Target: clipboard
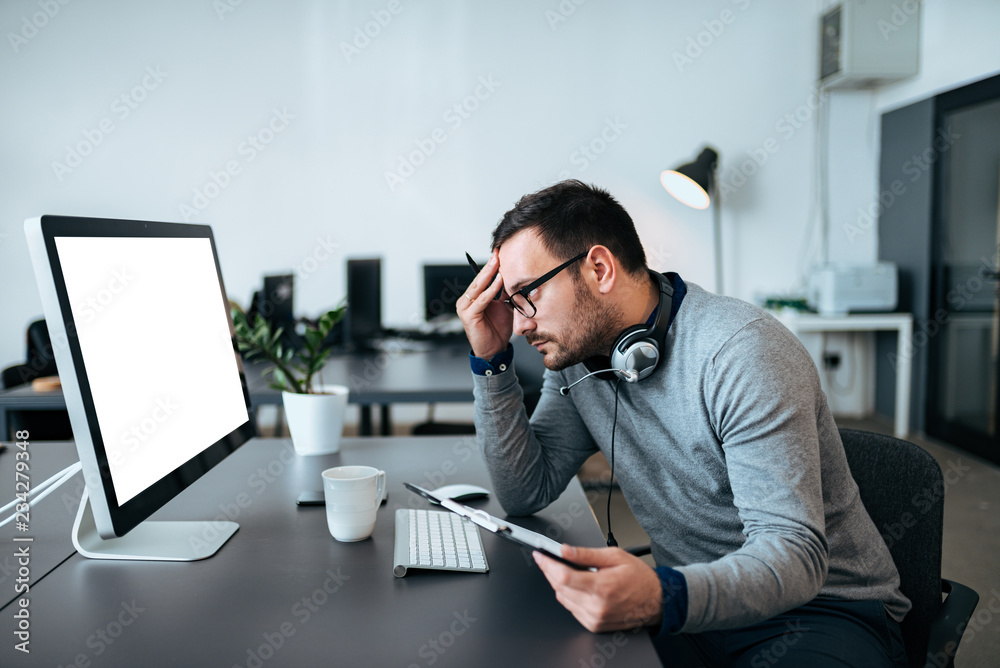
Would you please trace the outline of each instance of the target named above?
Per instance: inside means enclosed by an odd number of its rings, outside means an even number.
[[[403,482],[404,486],[411,491],[438,505],[461,516],[466,520],[504,539],[527,549],[541,552],[547,556],[575,569],[596,572],[596,568],[580,565],[565,559],[561,554],[562,544],[543,535],[509,522],[504,521],[489,514],[484,510],[472,508],[445,497],[441,497],[430,491],[411,483]]]

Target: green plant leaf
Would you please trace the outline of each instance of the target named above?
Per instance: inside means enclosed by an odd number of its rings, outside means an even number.
[[[318,331],[314,329],[307,329],[305,333],[306,344],[310,352],[316,352],[320,347],[325,337]]]
[[[325,313],[319,318],[318,329],[324,339],[333,328],[343,317],[347,308],[347,303],[345,299],[338,307]]]
[[[309,368],[311,373],[317,372],[323,368],[329,355],[329,351],[327,350],[315,356],[310,362]]]
[[[281,389],[293,392],[298,392],[300,391],[294,379],[288,377],[288,376],[281,368],[273,367],[273,376],[275,381],[274,385],[277,385]]]
[[[323,347],[323,343],[334,327],[345,315],[348,305],[345,298],[336,308],[323,313],[315,323],[305,321],[305,342],[302,350],[291,348],[282,343],[283,328],[272,329],[270,323],[263,317],[256,318],[251,326],[247,314],[237,304],[231,304],[231,314],[233,325],[235,345],[247,358],[263,357],[272,363],[263,370],[264,375],[269,375],[274,381],[270,386],[276,389],[299,393],[312,393],[312,381],[314,376],[321,371],[331,352]]]

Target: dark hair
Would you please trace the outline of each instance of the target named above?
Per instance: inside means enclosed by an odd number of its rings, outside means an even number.
[[[545,248],[557,258],[567,259],[584,252],[594,245],[603,245],[609,249],[627,273],[635,274],[646,269],[645,254],[631,218],[624,208],[606,191],[574,179],[560,182],[532,194],[524,195],[511,210],[506,213],[494,229],[492,247],[497,248],[505,241],[522,230],[535,228]]]

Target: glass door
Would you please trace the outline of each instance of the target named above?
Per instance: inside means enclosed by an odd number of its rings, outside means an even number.
[[[1000,427],[998,423],[1000,363],[1000,296],[998,278],[1000,263],[1000,83],[992,79],[939,96],[934,151],[934,158],[935,186],[932,274],[932,321],[917,323],[915,331],[924,331],[929,347],[928,433],[1000,464]]]

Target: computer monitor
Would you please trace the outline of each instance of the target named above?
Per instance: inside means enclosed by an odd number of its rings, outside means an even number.
[[[281,329],[280,341],[286,348],[295,349],[301,349],[304,343],[302,337],[297,333],[294,315],[294,274],[288,274],[264,276],[263,287],[260,292],[255,293],[251,308],[251,322],[257,317],[262,317],[269,322],[272,332]]]
[[[293,308],[294,304],[294,275],[290,274],[264,276],[263,288],[257,314],[266,318],[272,325],[287,326],[294,322]]]
[[[457,318],[457,301],[469,286],[475,276],[469,264],[427,264],[423,265],[425,316],[426,322],[439,322]]]
[[[347,294],[348,308],[346,312],[347,338],[351,346],[357,349],[366,349],[371,347],[374,342],[382,333],[381,288],[381,259],[348,259],[347,264]]]
[[[211,556],[239,527],[233,522],[144,522],[151,514],[170,501],[255,434],[241,361],[233,343],[233,328],[211,228],[204,225],[50,216],[25,221],[27,240],[86,485],[72,535],[74,545],[82,555],[94,558],[187,561]]]

